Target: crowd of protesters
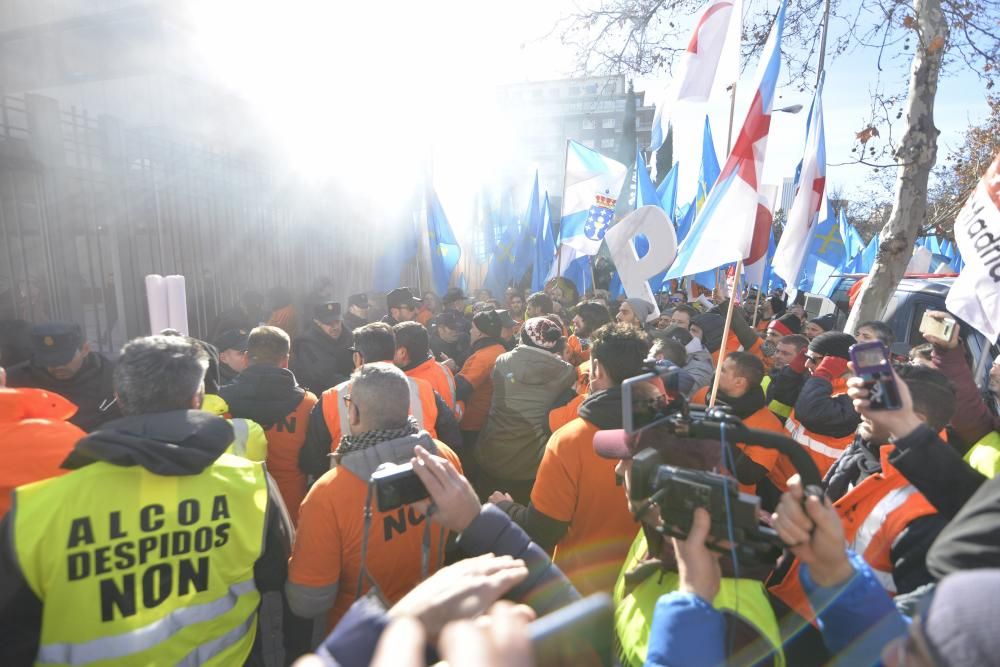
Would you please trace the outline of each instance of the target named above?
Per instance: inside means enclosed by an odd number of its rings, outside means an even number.
[[[235,307],[220,314],[206,341],[169,330],[128,342],[114,361],[91,349],[78,324],[37,323],[22,358],[0,358],[0,452],[0,664],[419,665],[647,664],[662,665],[988,665],[1000,654],[1000,637],[990,629],[1000,616],[1000,357],[993,361],[987,387],[977,387],[960,325],[946,338],[930,335],[894,362],[902,409],[874,410],[868,384],[849,363],[853,344],[877,341],[894,350],[894,330],[878,320],[841,332],[834,314],[819,316],[780,295],[744,295],[741,305],[681,290],[657,295],[658,303],[596,291],[571,304],[564,286],[532,294],[449,291],[441,296],[406,288],[335,301],[329,280],[299,301],[285,289],[245,294]],[[712,525],[728,518],[692,507],[687,537],[667,537],[661,511],[632,476],[633,460],[650,451],[675,468],[721,473],[761,501],[760,523],[774,530],[784,549],[772,562],[741,562],[732,546],[711,539]],[[661,426],[606,440],[594,436],[624,428],[623,382],[647,372],[655,362],[672,380],[644,382],[636,391],[657,404],[719,405],[751,428],[786,435],[807,453],[823,477],[822,493],[807,492],[788,456],[762,446],[679,437]],[[555,650],[543,651],[538,622],[594,594],[609,594],[614,612],[602,627],[569,628]],[[382,511],[373,477],[410,464],[425,498]]]

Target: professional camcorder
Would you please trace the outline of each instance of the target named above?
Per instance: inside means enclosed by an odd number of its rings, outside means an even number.
[[[682,539],[690,532],[695,508],[702,507],[712,515],[709,547],[719,551],[735,549],[740,560],[761,562],[775,558],[782,544],[774,531],[760,522],[760,497],[740,492],[737,481],[729,475],[669,463],[685,459],[685,451],[703,451],[712,446],[704,441],[718,441],[720,450],[719,463],[724,467],[736,458],[735,443],[741,443],[775,449],[786,455],[799,473],[808,495],[822,495],[819,472],[810,456],[797,442],[779,433],[749,429],[725,407],[690,406],[676,391],[679,369],[668,362],[648,361],[646,373],[625,381],[622,386],[623,431],[600,431],[595,437],[595,451],[608,458],[628,458],[632,461],[628,492],[635,503],[646,502],[636,514],[641,515],[650,507],[657,506],[662,520],[661,533]]]

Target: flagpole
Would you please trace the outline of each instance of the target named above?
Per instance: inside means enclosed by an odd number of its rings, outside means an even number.
[[[759,310],[760,301],[763,284],[758,286],[757,293],[755,301],[753,322],[752,326],[755,328],[758,322]]]
[[[556,238],[557,250],[557,268],[556,277],[561,276],[561,240],[563,229],[562,219],[565,208],[566,190],[568,163],[568,152],[571,139],[567,139],[566,142],[564,162],[564,181],[562,195],[562,200],[560,203],[560,217],[558,234]]]
[[[725,322],[723,332],[722,342],[719,351],[719,355],[716,367],[709,404],[709,407],[714,407],[716,400],[721,378],[721,369],[726,356],[726,347],[734,313],[735,298],[730,294],[728,308]],[[743,268],[743,261],[742,259],[737,262],[735,273],[735,277],[737,285],[741,276]]]

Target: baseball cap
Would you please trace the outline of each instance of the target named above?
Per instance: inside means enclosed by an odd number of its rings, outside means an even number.
[[[470,327],[469,322],[458,313],[454,311],[445,311],[436,318],[436,324],[455,331],[467,331]]]
[[[369,302],[367,294],[363,293],[357,293],[349,296],[348,301],[348,305],[363,308],[369,308]]]
[[[242,352],[247,350],[249,336],[249,332],[245,330],[230,330],[221,334],[216,341],[216,347],[221,352],[232,349]]]
[[[442,299],[442,303],[447,304],[466,300],[466,296],[461,288],[449,288]]]
[[[388,308],[408,306],[414,308],[420,305],[421,299],[415,298],[409,288],[402,287],[395,289],[388,293],[386,299]]]
[[[36,325],[31,330],[31,339],[34,365],[45,367],[55,367],[62,366],[68,363],[82,346],[84,341],[81,328],[77,324],[54,322]]]
[[[341,308],[341,304],[337,302],[327,302],[316,306],[314,313],[314,319],[324,324],[330,324],[342,320]]]
[[[517,323],[506,309],[502,309],[496,311],[500,318],[502,327],[505,328],[510,328],[515,327]]]

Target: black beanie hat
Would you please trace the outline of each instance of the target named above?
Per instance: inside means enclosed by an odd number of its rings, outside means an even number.
[[[500,338],[502,327],[502,321],[500,316],[493,310],[478,312],[473,318],[473,324],[484,334],[489,337],[496,338]]]
[[[785,335],[801,333],[802,322],[795,314],[787,313],[773,321],[774,325],[781,325],[777,330]],[[788,333],[784,334],[784,329],[787,329]]]
[[[692,318],[691,324],[699,327],[703,333],[702,339],[702,343],[711,353],[719,350],[722,344],[722,340],[723,330],[725,326],[725,320],[721,315],[714,313],[703,313]]]
[[[688,330],[680,326],[673,325],[664,330],[656,335],[657,337],[670,338],[686,347],[691,341],[693,337]]]
[[[832,331],[836,325],[836,316],[832,313],[808,320],[813,323],[820,327],[826,332]]]
[[[821,356],[832,356],[841,358],[846,360],[850,360],[849,348],[857,342],[855,338],[849,334],[840,332],[835,332],[831,331],[822,334],[813,339],[809,345],[809,351]]]

